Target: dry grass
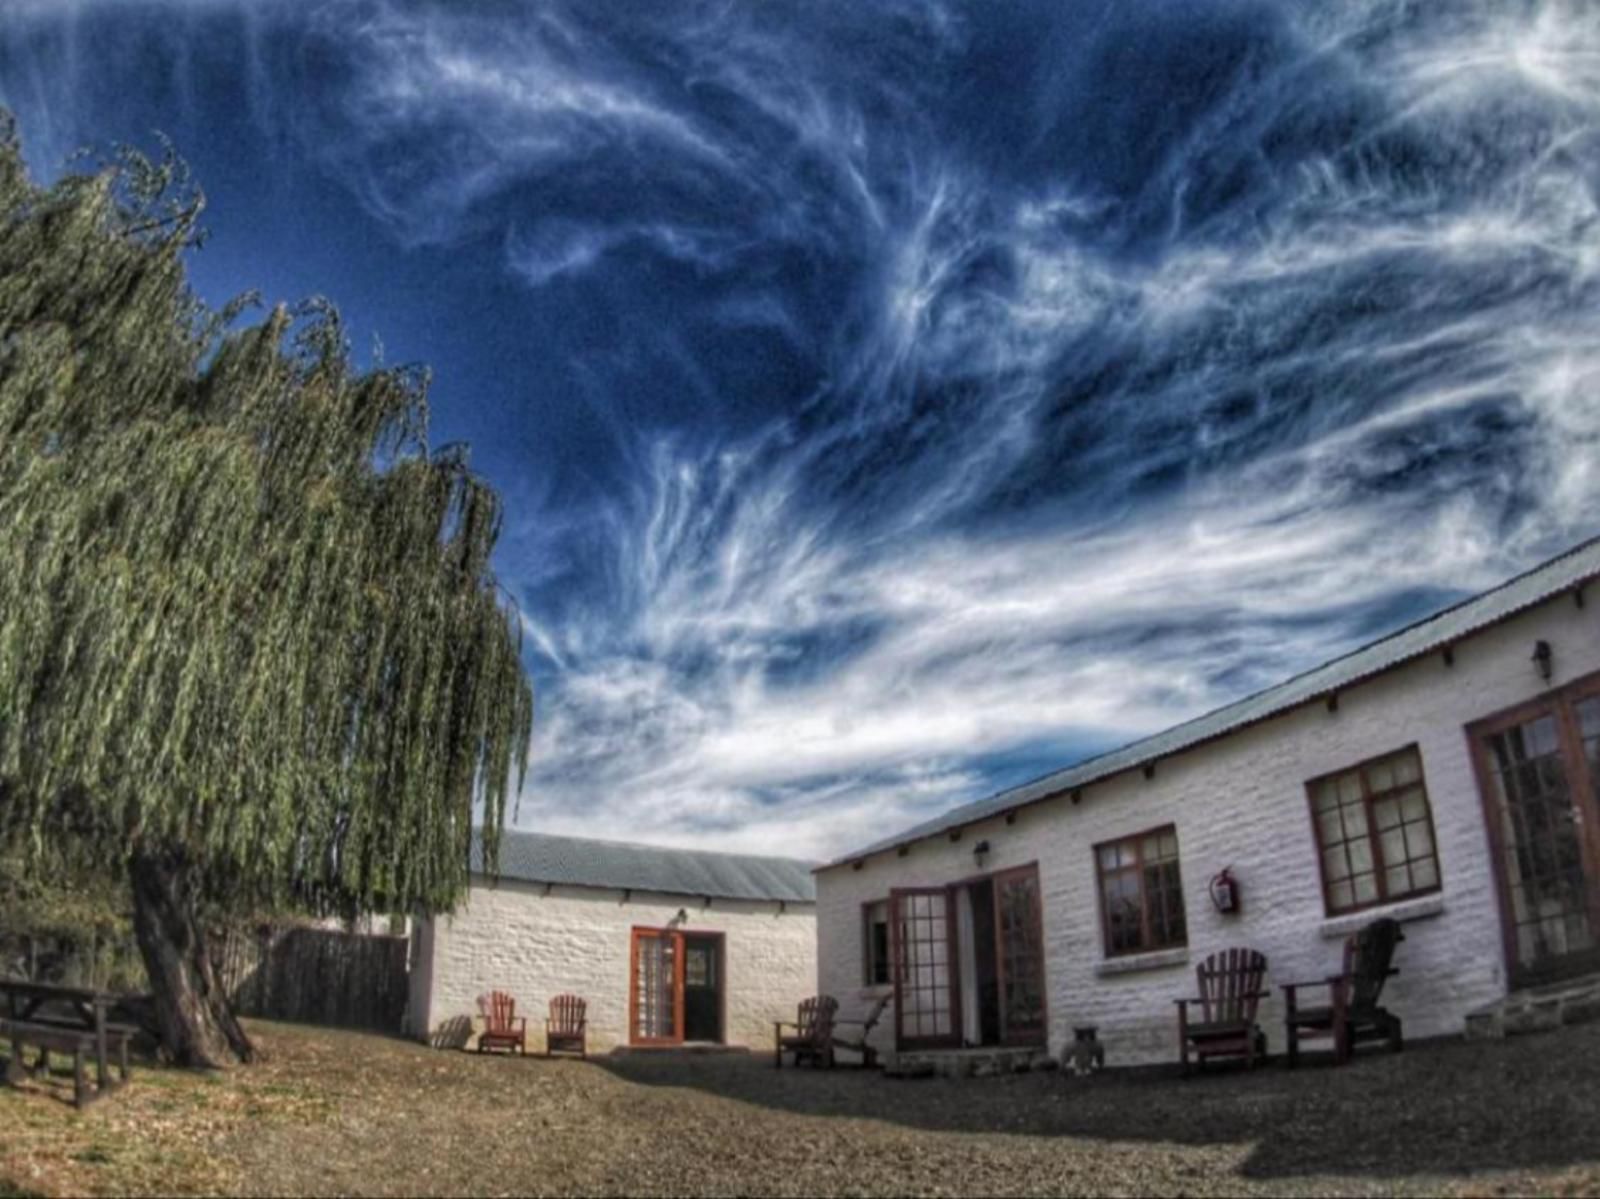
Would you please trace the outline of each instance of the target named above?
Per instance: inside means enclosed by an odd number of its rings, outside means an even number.
[[[1134,1074],[1079,1080],[1051,1074],[975,1080],[897,1081],[849,1070],[773,1072],[765,1056],[545,1062],[439,1052],[383,1037],[256,1023],[263,1063],[215,1077],[145,1068],[129,1087],[80,1113],[67,1106],[65,1080],[0,1093],[0,1199],[13,1195],[242,1193],[247,1194],[641,1194],[1508,1193],[1600,1194],[1600,1025],[1490,1046],[1444,1045],[1364,1059],[1347,1068],[1224,1074],[1192,1080]]]

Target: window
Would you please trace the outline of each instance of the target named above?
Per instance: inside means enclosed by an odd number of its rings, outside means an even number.
[[[1175,826],[1169,826],[1096,847],[1106,952],[1108,956],[1186,945],[1186,925]]]
[[[863,905],[863,981],[866,986],[887,985],[891,982],[889,934],[889,906],[886,900]]]
[[[1413,746],[1308,783],[1327,914],[1331,916],[1439,889],[1440,878],[1432,823],[1418,748]]]

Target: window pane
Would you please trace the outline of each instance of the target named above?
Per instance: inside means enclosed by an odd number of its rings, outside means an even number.
[[[1334,882],[1348,878],[1351,872],[1343,847],[1326,851],[1323,856],[1325,876],[1329,882]]]
[[[1342,810],[1345,830],[1347,836],[1353,838],[1367,835],[1368,824],[1364,805],[1360,802],[1344,806]]]
[[[1401,821],[1401,806],[1398,800],[1393,797],[1375,802],[1373,806],[1373,821],[1379,830],[1385,830],[1397,826]]]
[[[1397,756],[1395,760],[1395,776],[1397,785],[1413,781],[1420,777],[1420,759],[1417,751],[1411,750]]]
[[[1362,792],[1359,777],[1355,772],[1339,777],[1338,788],[1342,802],[1347,805],[1361,800]]]
[[[1161,835],[1160,839],[1161,853],[1164,858],[1176,858],[1178,854],[1176,832],[1166,832]]]
[[[1415,862],[1411,868],[1411,872],[1414,888],[1418,890],[1430,889],[1438,884],[1438,874],[1436,860],[1430,857]]]
[[[1318,819],[1321,843],[1326,848],[1337,844],[1343,840],[1342,824],[1338,808],[1334,807],[1319,813]]]
[[[1332,781],[1326,781],[1317,785],[1315,792],[1315,806],[1319,812],[1337,808],[1339,802],[1337,784]]]
[[[1348,844],[1347,848],[1353,873],[1361,873],[1371,871],[1374,867],[1372,848],[1370,841],[1363,837]]]
[[[1378,892],[1376,876],[1370,873],[1355,877],[1353,881],[1355,899],[1358,904],[1365,904],[1375,902],[1378,897]]]
[[[1405,821],[1414,821],[1424,819],[1427,815],[1425,798],[1421,789],[1417,788],[1404,793],[1399,797],[1400,801],[1402,816]]]
[[[1104,846],[1099,851],[1100,866],[1103,871],[1115,870],[1118,865],[1118,855],[1116,846]]]
[[[1156,861],[1160,856],[1160,838],[1153,835],[1144,839],[1141,849],[1142,854],[1146,862]]]
[[[1385,886],[1388,897],[1393,898],[1406,894],[1411,890],[1408,867],[1402,864],[1397,866],[1391,866],[1386,871]]]
[[[1389,865],[1403,864],[1407,859],[1405,835],[1402,828],[1394,828],[1382,834],[1382,850],[1385,862]]]
[[[1332,911],[1339,911],[1351,907],[1354,901],[1352,887],[1348,881],[1331,883],[1329,890],[1329,905]]]
[[[1433,839],[1430,827],[1425,821],[1406,825],[1405,832],[1409,857],[1418,858],[1431,855],[1433,851]]]
[[[1391,760],[1374,764],[1368,771],[1370,789],[1375,793],[1387,792],[1395,785],[1394,769]]]

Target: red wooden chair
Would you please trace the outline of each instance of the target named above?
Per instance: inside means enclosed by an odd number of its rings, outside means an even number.
[[[814,1065],[826,1064],[831,1068],[834,1064],[832,1033],[838,1006],[837,999],[826,995],[806,998],[799,1005],[797,1022],[775,1021],[775,1068],[781,1069],[783,1053],[788,1052],[794,1054],[794,1063],[797,1067],[804,1058]],[[784,1028],[792,1028],[796,1031],[791,1035],[784,1035]]]
[[[550,1057],[556,1052],[575,1052],[586,1060],[586,1000],[573,994],[562,994],[553,998],[550,1002],[547,1024],[547,1043],[546,1056]]]
[[[1199,997],[1178,999],[1180,1058],[1184,1074],[1189,1073],[1192,1054],[1198,1065],[1211,1057],[1244,1057],[1247,1069],[1266,1056],[1266,1037],[1255,1021],[1259,1000],[1269,993],[1263,989],[1267,963],[1265,956],[1254,950],[1235,948],[1212,954],[1196,968]],[[1190,1020],[1189,1004],[1200,1004],[1199,1020]]]
[[[486,1025],[479,1035],[477,1049],[481,1053],[496,1049],[514,1050],[519,1053],[526,1054],[526,1019],[515,1015],[515,1000],[508,994],[498,990],[480,997],[477,1002]]]
[[[1341,973],[1322,980],[1284,985],[1288,1066],[1297,1066],[1302,1039],[1332,1038],[1336,1065],[1350,1060],[1358,1040],[1384,1040],[1393,1051],[1403,1048],[1402,1020],[1378,1004],[1386,978],[1399,973],[1391,964],[1396,945],[1405,938],[1397,921],[1387,917],[1374,920],[1345,941]],[[1306,1007],[1300,1003],[1298,991],[1313,987],[1328,987],[1328,1004]]]

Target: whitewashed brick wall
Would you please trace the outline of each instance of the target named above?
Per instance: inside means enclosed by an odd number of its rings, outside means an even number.
[[[636,893],[625,901],[621,891],[559,886],[546,896],[543,886],[504,880],[496,887],[475,885],[456,914],[422,922],[417,935],[418,963],[413,969],[412,1032],[436,1031],[453,1018],[476,1016],[476,997],[494,989],[510,992],[528,1021],[531,1051],[541,1052],[549,998],[568,991],[586,998],[591,1054],[627,1044],[631,930],[635,927],[665,928],[681,908],[689,917],[680,930],[724,933],[725,1041],[759,1050],[771,1047],[773,1020],[794,1020],[799,1001],[816,992],[816,922],[814,905],[790,902],[781,913],[776,902],[715,900],[706,908],[698,898]]]
[[[1037,861],[1042,895],[1050,1049],[1059,1053],[1074,1025],[1096,1024],[1113,1065],[1176,1059],[1175,997],[1194,994],[1194,967],[1212,951],[1240,944],[1267,954],[1273,995],[1260,1014],[1274,1053],[1283,1047],[1280,983],[1322,978],[1338,969],[1342,936],[1380,913],[1418,918],[1408,921],[1385,1002],[1404,1019],[1408,1037],[1459,1033],[1465,1012],[1505,993],[1500,919],[1483,814],[1463,726],[1600,668],[1600,601],[1580,610],[1566,594],[1456,645],[1452,667],[1437,653],[1341,693],[1335,712],[1318,702],[1159,763],[1152,780],[1135,771],[1088,787],[1077,807],[1065,795],[1020,811],[1010,827],[998,818],[972,826],[953,844],[944,834],[913,844],[908,855],[877,854],[859,871],[843,865],[818,874],[818,924],[821,989],[848,1002],[864,1002],[875,992],[862,987],[862,903],[886,897],[891,887],[940,885],[976,874],[971,847],[984,838],[992,846],[982,873]],[[1437,834],[1443,893],[1336,920],[1326,919],[1305,781],[1414,742],[1419,744]],[[1188,927],[1188,951],[1150,959],[1148,968],[1108,975],[1101,939],[1093,845],[1171,822],[1177,826]],[[1216,912],[1206,889],[1210,878],[1227,866],[1241,885],[1242,912],[1228,917]],[[1554,646],[1555,678],[1544,684],[1529,661],[1536,638]],[[892,1048],[892,1011],[874,1039]]]

